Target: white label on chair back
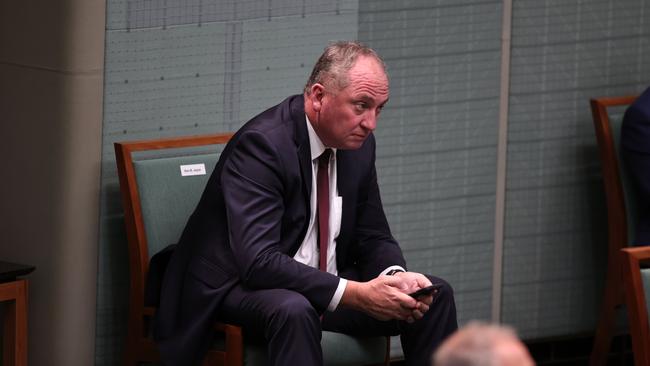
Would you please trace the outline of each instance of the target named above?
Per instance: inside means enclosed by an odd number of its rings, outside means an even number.
[[[180,165],[181,174],[182,176],[186,176],[205,175],[206,173],[205,165],[206,164],[202,163],[198,164]]]

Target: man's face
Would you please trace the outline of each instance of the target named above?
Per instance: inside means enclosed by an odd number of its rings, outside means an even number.
[[[326,146],[342,149],[356,149],[362,146],[363,142],[376,127],[378,117],[389,96],[388,79],[382,67],[375,59],[361,55],[356,61],[354,65],[348,72],[348,85],[341,90],[326,90],[322,96],[320,112],[314,127],[320,138]]]

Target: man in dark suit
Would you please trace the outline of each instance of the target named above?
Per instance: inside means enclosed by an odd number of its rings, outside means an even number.
[[[444,280],[408,271],[400,249],[390,232],[381,204],[375,168],[375,140],[372,134],[381,110],[388,99],[388,81],[383,62],[373,50],[354,42],[339,42],[327,47],[317,63],[302,95],[293,96],[255,117],[238,131],[224,150],[195,211],[189,220],[165,273],[155,331],[162,357],[167,365],[198,364],[209,345],[211,325],[216,319],[242,325],[246,334],[261,337],[268,345],[269,363],[273,365],[322,365],[320,338],[323,329],[358,335],[400,335],[408,365],[425,365],[436,346],[457,327],[452,290]],[[438,292],[413,299],[407,294],[433,284],[438,285]]]
[[[636,236],[634,240],[634,245],[650,245],[650,88],[647,88],[625,112],[621,132],[622,155],[626,165],[628,174],[636,185],[638,196],[637,204],[638,214],[636,228]]]

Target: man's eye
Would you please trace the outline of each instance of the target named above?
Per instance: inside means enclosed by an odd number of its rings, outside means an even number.
[[[356,110],[359,111],[363,111],[368,108],[367,107],[366,103],[356,103],[355,106]]]

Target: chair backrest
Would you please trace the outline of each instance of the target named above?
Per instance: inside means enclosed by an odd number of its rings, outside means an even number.
[[[133,162],[137,184],[149,258],[170,244],[177,242],[188,218],[197,204],[201,194],[205,188],[210,173],[216,164],[219,155],[216,153],[146,159]]]
[[[188,218],[195,207],[206,185],[208,179],[218,159],[220,150],[219,146],[212,146],[226,143],[233,134],[210,135],[115,143],[115,147],[128,242],[131,287],[130,294],[130,304],[141,307],[144,303],[144,288],[150,258],[167,245],[175,243],[179,238]],[[141,156],[133,157],[139,151]],[[206,152],[206,146],[212,150]]]
[[[591,100],[591,106],[602,170],[603,181],[607,205],[608,245],[608,260],[604,293],[594,339],[594,343],[590,359],[590,364],[605,364],[611,344],[612,333],[614,328],[616,308],[625,302],[623,287],[621,283],[623,275],[621,249],[628,247],[634,231],[633,225],[636,218],[633,188],[629,182],[621,156],[620,142],[621,130],[624,112],[628,106],[634,102],[637,96],[626,96],[624,97],[598,98]]]
[[[629,239],[633,237],[636,214],[636,202],[634,198],[636,194],[626,172],[620,156],[620,136],[624,109],[633,103],[637,96],[627,96],[625,97],[599,98],[591,100],[591,106],[602,166],[604,185],[607,203],[609,238],[609,253],[614,256],[618,255],[618,251],[629,244]]]

